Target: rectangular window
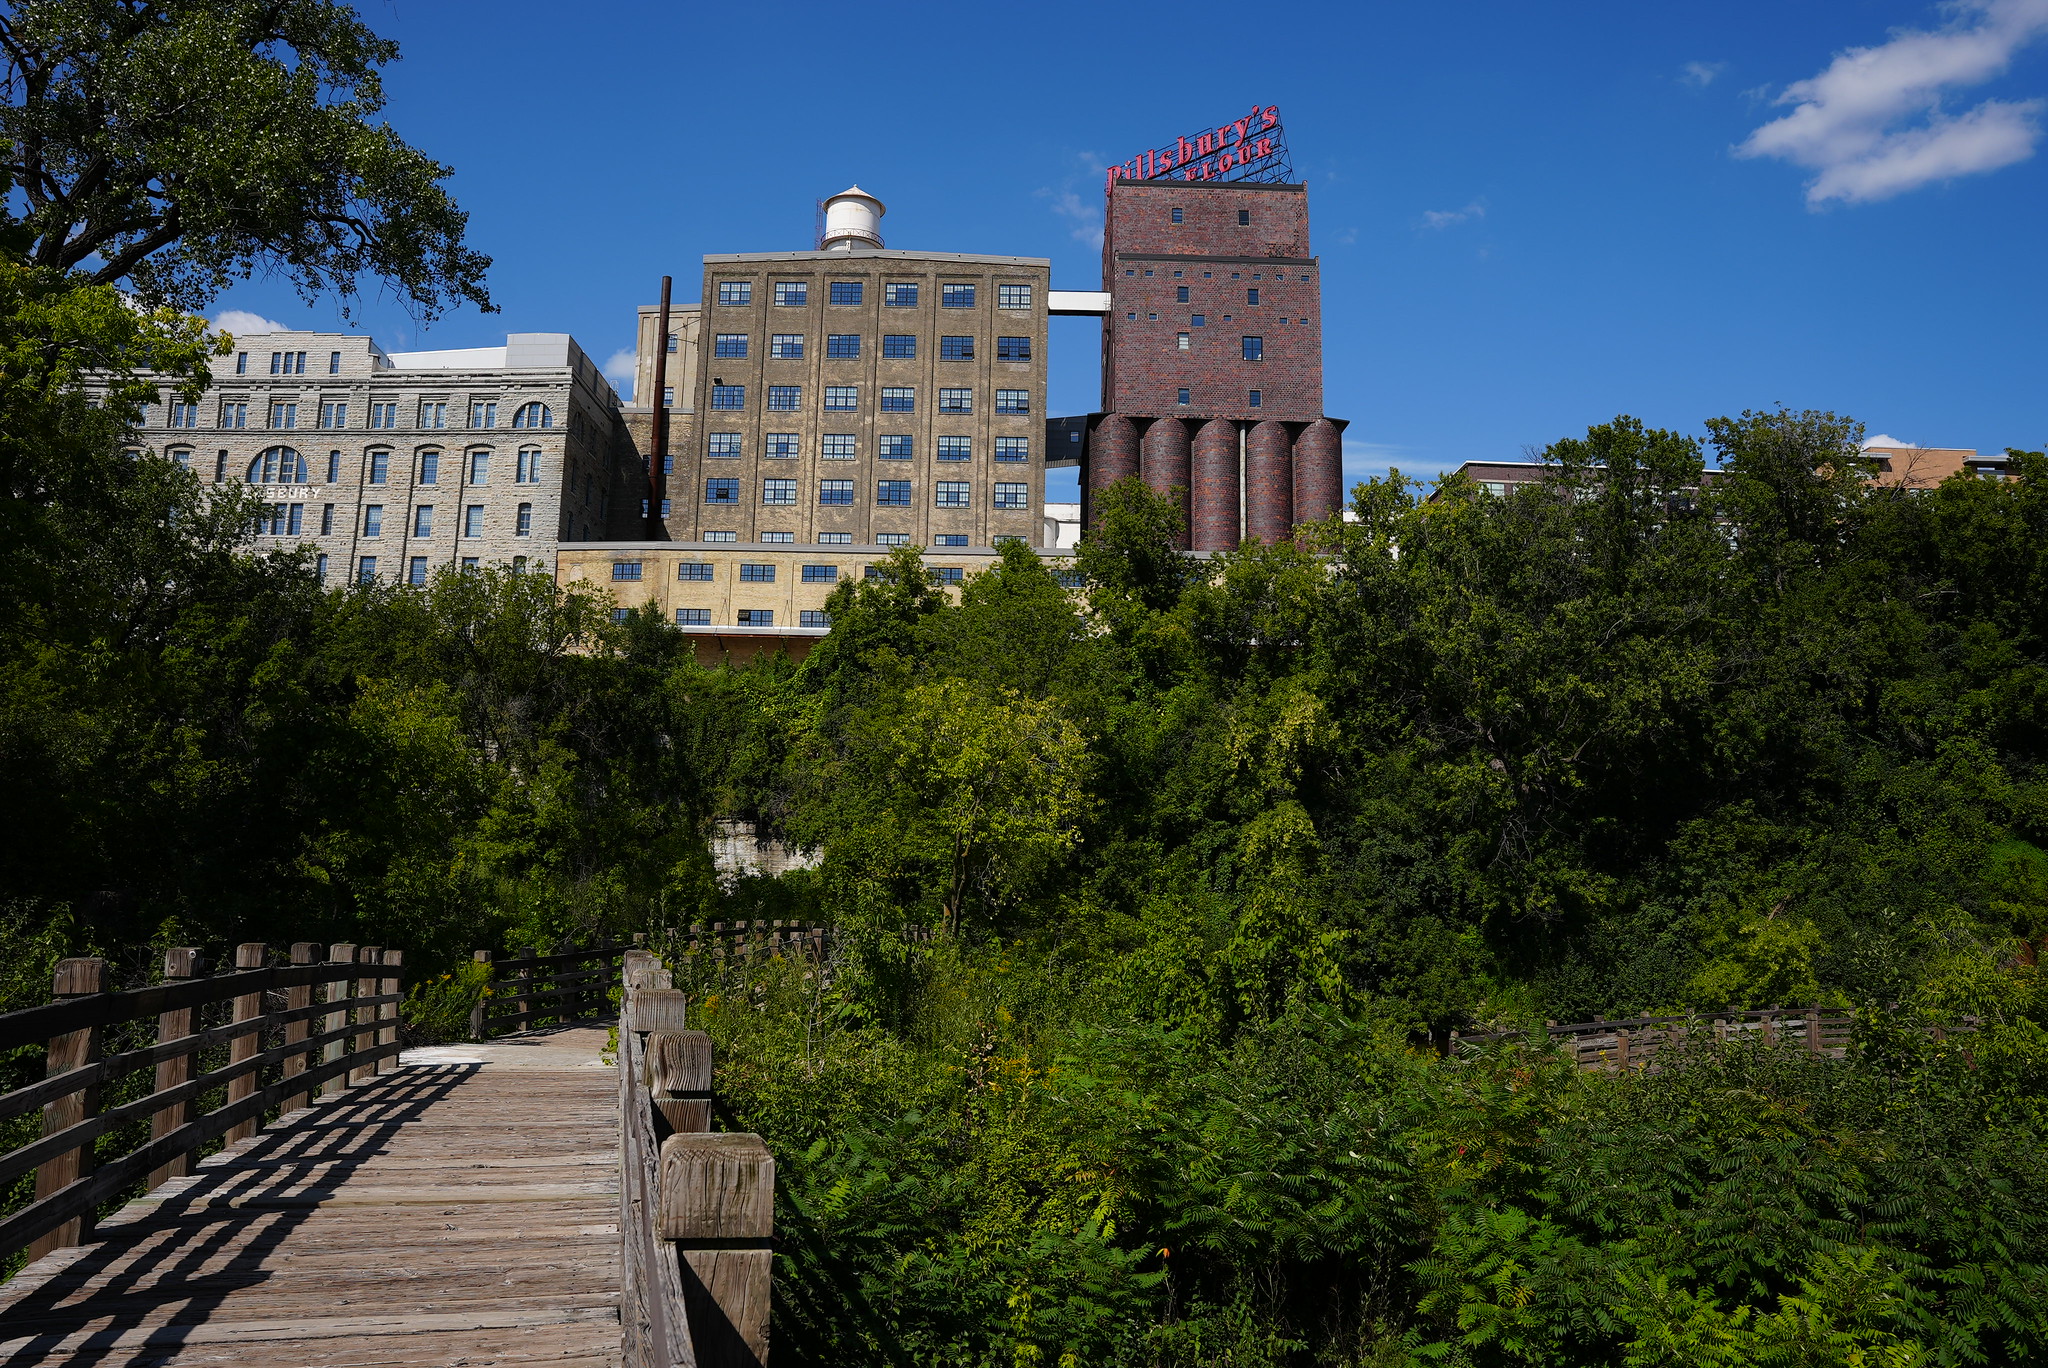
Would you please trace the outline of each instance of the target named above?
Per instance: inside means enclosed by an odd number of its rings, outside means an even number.
[[[528,503],[520,503],[517,508],[515,535],[521,537],[530,536],[532,529],[532,505]]]
[[[830,564],[807,564],[802,566],[801,578],[803,583],[836,583],[838,579],[838,566]]]
[[[1171,222],[1178,224],[1184,222],[1184,210],[1180,207],[1172,207],[1170,211]]]
[[[881,391],[880,410],[886,412],[915,412],[915,387],[883,387]]]
[[[806,628],[829,629],[831,624],[829,614],[822,610],[800,610],[800,625]]]
[[[472,451],[469,455],[468,483],[473,486],[488,485],[488,472],[491,453],[487,451]]]
[[[1028,485],[1020,482],[997,482],[994,487],[994,507],[998,509],[1029,509]]]
[[[328,373],[332,375],[341,373],[341,359],[342,353],[338,351],[331,351],[330,356]]]
[[[322,506],[320,525],[320,535],[324,536],[331,535],[333,530],[333,523],[334,505],[330,503]]]
[[[715,432],[708,435],[708,455],[714,458],[737,458],[743,454],[742,434],[737,432]]]
[[[933,568],[933,574],[936,581],[941,584],[948,585],[959,585],[964,583],[964,568],[955,566],[940,566]]]
[[[368,537],[380,536],[384,509],[382,505],[373,504],[364,506],[363,515],[363,536]]]
[[[1190,319],[1190,324],[1194,327],[1202,327],[1206,325],[1206,316],[1202,314],[1193,314]]]
[[[879,447],[878,454],[879,459],[911,459],[913,455],[913,439],[908,435],[889,434],[881,436],[878,440]]]
[[[295,503],[288,506],[286,534],[294,536],[301,535],[303,531],[303,504]]]
[[[771,385],[768,389],[768,410],[792,412],[799,410],[801,399],[801,386]]]
[[[827,359],[858,359],[860,355],[860,337],[856,334],[829,334],[827,338]]]
[[[936,455],[939,461],[945,462],[965,461],[971,459],[971,438],[964,436],[942,436],[937,439]]]
[[[535,484],[540,482],[541,451],[535,450],[523,450],[517,453],[515,476],[515,483],[524,484],[528,483]]]
[[[771,345],[770,358],[775,359],[802,359],[804,354],[804,335],[790,334],[771,334]]]
[[[877,491],[876,502],[878,506],[887,506],[908,507],[911,503],[911,482],[907,480],[884,480],[877,482]]]
[[[484,505],[467,505],[464,511],[463,537],[472,539],[483,536],[483,525]]]
[[[827,386],[825,390],[823,408],[828,411],[840,411],[853,410],[858,407],[858,387],[850,386]]]
[[[786,531],[768,531],[760,534],[760,539],[763,543],[774,544],[789,544],[794,542],[794,534]]]
[[[941,388],[939,392],[938,411],[943,414],[971,414],[973,410],[973,392],[971,388]]]
[[[774,611],[769,609],[739,609],[737,615],[737,626],[773,627],[774,623]]]
[[[1261,360],[1263,356],[1263,338],[1259,336],[1243,336],[1242,341],[1242,351],[1243,359],[1253,361]]]
[[[801,307],[807,304],[807,282],[775,282],[774,287],[774,302],[778,307]]]
[[[714,356],[718,358],[743,359],[748,356],[748,336],[744,334],[716,334],[714,346]]]
[[[374,429],[392,429],[396,427],[396,402],[372,403],[370,426]]]
[[[273,351],[270,358],[270,374],[275,375],[283,373],[281,369],[282,359],[286,354]]]
[[[1032,307],[1032,287],[1028,284],[1002,284],[998,287],[998,307],[1004,309],[1028,309]]]
[[[909,535],[904,533],[881,533],[876,535],[876,544],[885,547],[894,547],[909,545]],[[870,566],[867,578],[876,578],[872,571],[877,568]]]
[[[713,410],[742,410],[745,406],[745,385],[713,385],[711,406]]]
[[[1259,289],[1256,287],[1247,288],[1247,303],[1251,305],[1255,305],[1259,304]]]
[[[377,567],[377,558],[373,556],[365,556],[360,558],[359,563],[358,577],[360,582],[367,583],[373,581],[376,575]]]
[[[440,453],[435,451],[427,451],[420,454],[418,483],[426,485],[437,484]]]
[[[971,506],[971,487],[968,481],[941,481],[937,483],[935,494],[935,506],[942,508],[967,508]]]
[[[1186,405],[1190,403],[1190,390],[1184,387],[1178,389],[1176,401],[1177,405]]]
[[[390,453],[386,451],[373,451],[369,457],[369,474],[368,483],[372,485],[382,485],[387,483]]]
[[[676,608],[675,613],[676,626],[710,626],[710,613],[709,609],[687,608]]]
[[[1030,361],[1032,353],[1030,337],[998,337],[996,354],[997,360],[1018,361]]]
[[[1190,287],[1185,285],[1176,287],[1176,302],[1186,303],[1190,301]]]
[[[819,504],[826,506],[850,506],[853,502],[853,482],[849,479],[826,479],[819,482]]]
[[[1004,415],[1029,415],[1031,408],[1029,391],[1014,389],[998,389],[996,393],[996,413]]]
[[[763,480],[762,501],[763,506],[794,506],[797,501],[796,481],[791,479],[767,478]]]
[[[324,553],[316,555],[316,579],[323,584],[327,581],[329,569],[329,556]]]
[[[942,308],[972,308],[975,303],[975,285],[970,283],[942,284]]]
[[[247,358],[248,354],[240,351],[237,355],[235,374],[245,374],[247,371]]]
[[[1251,220],[1249,209],[1240,209],[1238,212],[1238,224],[1242,226],[1250,225]]]
[[[445,402],[422,402],[419,407],[419,427],[423,429],[443,429],[446,424],[446,410],[447,406]]]
[[[882,354],[885,358],[904,359],[915,359],[917,355],[917,337],[913,335],[884,335],[882,342]]]
[[[823,532],[818,534],[818,542],[823,545],[850,545],[852,539],[850,533],[842,532]]]
[[[969,538],[964,534],[940,534],[934,538],[934,545],[941,547],[966,547],[969,543]]]
[[[891,307],[914,307],[918,301],[919,284],[913,282],[891,282],[884,285],[884,305]]]
[[[643,570],[643,562],[635,561],[613,561],[612,566],[612,573],[611,577],[614,582],[635,582],[642,580]]]
[[[798,435],[791,433],[768,433],[763,436],[765,456],[772,459],[782,459],[793,458],[798,455]]]
[[[323,429],[336,430],[345,428],[347,424],[348,405],[344,402],[330,402],[321,404],[319,425]]]
[[[830,283],[830,303],[834,305],[860,305],[863,301],[863,281],[837,281]]]
[[[169,426],[176,429],[193,429],[197,427],[198,419],[198,404],[194,402],[173,401],[169,406]]]
[[[1183,332],[1177,334],[1177,349],[1183,352],[1189,351],[1191,345],[1189,333]]]
[[[1248,392],[1248,407],[1262,407],[1262,391],[1255,389]]]
[[[471,409],[470,428],[478,430],[494,429],[496,424],[497,406],[496,401],[472,401]]]
[[[994,441],[994,459],[998,462],[1024,462],[1029,460],[1029,439],[1021,437],[996,437]]]
[[[771,583],[776,581],[776,566],[771,563],[741,563],[739,577],[741,582]]]
[[[480,558],[473,556],[466,556],[461,558],[460,564],[463,573],[474,573],[480,569]]]
[[[678,565],[678,581],[709,582],[714,578],[712,565],[708,563],[684,562]]]
[[[422,586],[426,583],[427,575],[427,558],[423,556],[415,556],[410,558],[408,572],[408,584],[415,586]]]
[[[970,336],[942,336],[940,358],[946,360],[973,360],[975,355],[974,350],[974,338]]]
[[[718,302],[722,305],[745,305],[751,302],[751,281],[718,281]]]
[[[333,484],[338,482],[341,453],[337,450],[329,453],[327,462],[325,483]]]
[[[855,434],[823,434],[821,438],[820,454],[823,460],[851,460],[857,457],[857,440]]]
[[[431,538],[433,531],[433,519],[434,507],[430,505],[421,505],[416,507],[413,535],[419,538]]]
[[[738,503],[739,484],[738,479],[733,477],[712,477],[706,479],[704,500],[706,504],[732,505]]]
[[[296,429],[297,403],[273,403],[271,407],[271,417],[270,426],[274,429]]]

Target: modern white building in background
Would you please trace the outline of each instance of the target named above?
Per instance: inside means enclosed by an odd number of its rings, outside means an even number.
[[[617,395],[597,367],[567,334],[514,333],[502,347],[387,353],[365,336],[338,333],[282,332],[239,336],[235,352],[213,361],[213,387],[195,404],[170,397],[149,407],[138,435],[145,445],[191,469],[209,484],[243,479],[269,497],[271,509],[260,540],[275,545],[310,545],[326,583],[346,577],[424,583],[435,567],[495,563],[552,571],[560,542],[604,536],[608,478],[624,442]]]

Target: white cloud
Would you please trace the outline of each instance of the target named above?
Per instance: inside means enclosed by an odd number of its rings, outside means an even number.
[[[637,356],[633,350],[622,349],[613,353],[604,363],[602,369],[604,375],[611,380],[626,401],[631,402],[637,371]]]
[[[1036,192],[1039,197],[1049,200],[1052,212],[1075,223],[1069,235],[1075,240],[1089,245],[1099,250],[1105,241],[1101,207],[1070,190],[1055,192],[1046,188]]]
[[[1474,201],[1461,209],[1446,211],[1424,211],[1417,226],[1434,230],[1441,230],[1467,221],[1485,217],[1485,208],[1480,202]]]
[[[1988,100],[1958,115],[1942,108],[1944,92],[1980,84],[2005,73],[2017,51],[2048,33],[2048,0],[1958,0],[1947,7],[1955,18],[1940,30],[1895,30],[1885,44],[1842,51],[1819,75],[1791,84],[1774,103],[1795,105],[1790,113],[1756,129],[1735,151],[1737,156],[1779,158],[1816,171],[1805,193],[1810,208],[1835,200],[1856,204],[1883,199],[1935,182],[1996,170],[2031,157],[2041,133],[2040,116],[2048,101]]]
[[[1682,66],[1680,80],[1685,84],[1700,88],[1706,87],[1728,67],[1726,62],[1709,62],[1691,61]]]
[[[286,324],[265,318],[258,314],[244,310],[228,309],[217,314],[212,321],[214,329],[239,336],[292,331]]]
[[[1917,444],[1898,440],[1884,434],[1880,434],[1866,440],[1862,445],[1866,449],[1873,447],[1903,449],[1917,449]]]
[[[1348,246],[1355,245],[1359,237],[1359,230],[1355,227],[1348,227],[1340,232],[1335,239],[1338,245]]]

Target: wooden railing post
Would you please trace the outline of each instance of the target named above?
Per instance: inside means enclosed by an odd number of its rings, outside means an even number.
[[[401,992],[403,951],[388,948],[383,951],[382,960],[388,975],[380,980],[380,995],[388,996]],[[377,1045],[384,1046],[395,1044],[399,1038],[400,1003],[393,1002],[380,1005],[376,1015],[383,1024],[377,1033]],[[398,1068],[398,1057],[394,1054],[378,1061],[374,1071],[379,1073],[392,1071]]]
[[[351,980],[346,971],[336,971],[341,975],[324,983],[323,1001],[333,1009],[321,1017],[323,1034],[339,1031],[348,1024]],[[352,966],[357,958],[354,944],[340,943],[331,945],[327,962],[331,965]],[[337,1038],[328,1042],[321,1048],[321,1063],[330,1064],[342,1060],[346,1047],[346,1040]],[[337,1095],[344,1091],[348,1081],[345,1075],[338,1074],[321,1083],[319,1095],[324,1098]]]
[[[377,1070],[369,1056],[379,1037],[374,1022],[379,1013],[372,1007],[358,1006],[354,1010],[354,1023],[358,1028],[349,1041],[351,1055],[357,1061],[348,1072],[348,1082],[358,1084],[370,1081]],[[380,979],[374,976],[359,975],[355,982],[354,994],[357,999],[372,998],[378,994]],[[357,962],[360,966],[371,967],[381,964],[382,952],[378,946],[363,946],[358,951]]]
[[[261,1051],[261,1027],[258,1023],[230,1042],[230,1064],[246,1061]],[[259,992],[236,996],[233,1002],[233,1022],[238,1023],[257,1023],[263,1015],[263,994]],[[237,946],[235,953],[235,969],[244,971],[264,968],[267,958],[267,946],[263,943],[245,943]],[[252,1096],[260,1084],[258,1071],[253,1070],[228,1082],[226,1101],[231,1105]],[[231,1144],[254,1136],[261,1119],[252,1117],[233,1126],[225,1135],[226,1143]]]
[[[101,1028],[91,1027],[50,1038],[47,1049],[46,1074],[55,1076],[97,1061],[101,1052]],[[98,993],[104,988],[105,961],[97,957],[60,959],[54,973],[53,994],[58,1001]],[[54,1195],[90,1172],[92,1154],[90,1146],[68,1151],[37,1166],[35,1195],[38,1200]],[[92,1085],[43,1105],[43,1135],[55,1134],[81,1122],[98,1110],[98,1088]],[[30,1263],[52,1250],[78,1245],[90,1232],[90,1216],[80,1216],[36,1238],[28,1247],[27,1258]]]
[[[1806,1016],[1806,1047],[1809,1054],[1818,1056],[1822,1053],[1821,1006],[1816,1003],[1809,1006]]]
[[[488,1038],[487,1011],[489,1004],[490,975],[486,973],[484,989],[471,1009],[469,1023],[470,1039],[481,1042]],[[473,962],[490,966],[492,962],[492,951],[485,948],[473,951]]]
[[[160,1093],[189,1081],[192,1076],[193,1055],[187,1052],[158,1062],[155,1067],[154,1090]],[[199,973],[200,953],[195,947],[171,948],[165,952],[163,971],[166,981],[190,980]],[[161,1013],[158,1020],[157,1042],[161,1045],[193,1035],[194,1013],[189,1007]],[[192,1111],[189,1101],[172,1104],[153,1113],[151,1120],[151,1139],[160,1139],[186,1123]],[[149,1173],[146,1185],[150,1190],[173,1178],[185,1176],[190,1170],[190,1155],[178,1155]]]
[[[775,1162],[759,1135],[721,1132],[671,1135],[661,1144],[657,1185],[659,1208],[656,1235],[676,1243],[688,1324],[699,1368],[754,1368],[767,1362],[771,1290]]]
[[[320,960],[322,948],[318,943],[298,942],[290,947],[290,961],[293,966],[311,966]],[[287,1011],[311,1007],[313,1000],[313,988],[311,984],[290,986],[286,991]],[[305,1041],[313,1033],[310,1020],[304,1018],[286,1023],[283,1044],[292,1045]],[[280,1072],[284,1078],[296,1077],[306,1072],[310,1062],[305,1051],[285,1056]],[[299,1092],[286,1096],[281,1105],[281,1115],[306,1107],[310,1100],[309,1093]]]
[[[534,969],[530,963],[522,963],[517,972],[518,984],[518,995],[515,1001],[516,1011],[520,1019],[517,1023],[517,1029],[523,1031],[532,1029],[532,1023],[528,1016],[532,1009],[532,1000],[530,995],[533,990]],[[530,947],[520,952],[519,959],[526,962],[534,961],[537,952]]]

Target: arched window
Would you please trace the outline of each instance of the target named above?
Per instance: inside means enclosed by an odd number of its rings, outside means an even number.
[[[252,461],[248,469],[247,482],[257,484],[302,484],[308,481],[306,462],[301,454],[291,448],[277,447],[266,451]]]
[[[166,454],[169,459],[186,470],[191,470],[193,452],[186,448],[172,448]]]
[[[516,429],[538,429],[553,428],[552,410],[547,404],[539,402],[530,402],[521,406],[515,413],[512,426]]]
[[[522,448],[517,455],[517,466],[515,476],[515,483],[526,484],[539,484],[541,477],[541,451],[533,448]]]

